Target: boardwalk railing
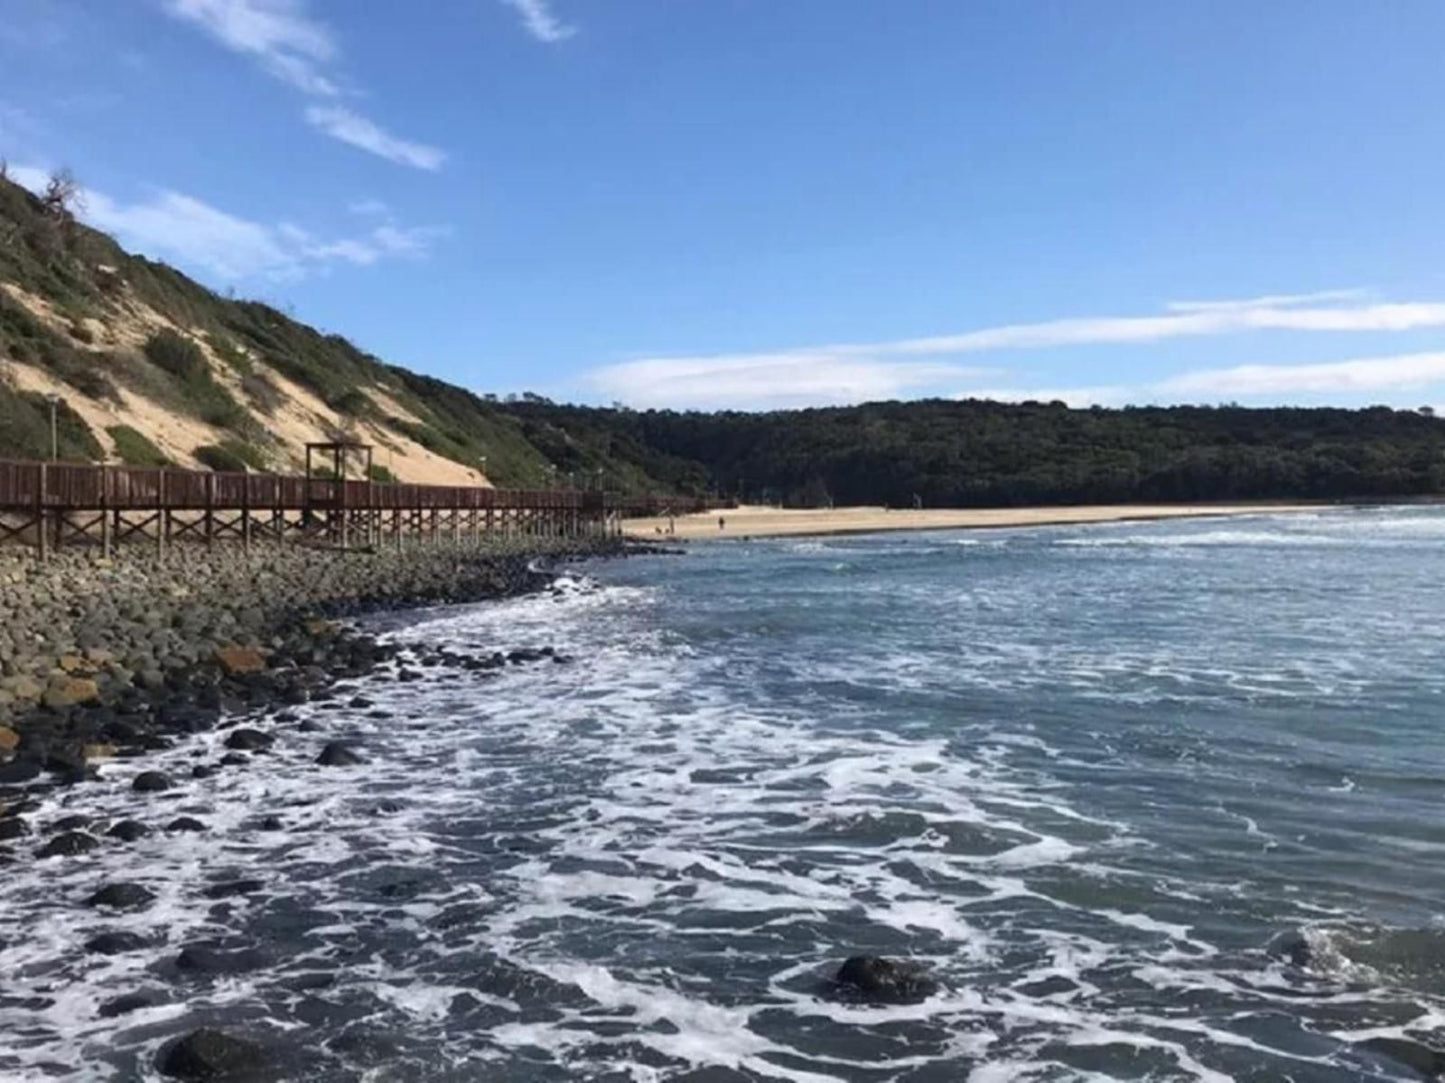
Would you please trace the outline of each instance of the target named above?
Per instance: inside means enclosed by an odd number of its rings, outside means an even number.
[[[620,532],[622,518],[706,510],[715,504],[701,499],[659,496],[630,497],[571,489],[521,490],[347,480],[252,473],[230,473],[161,468],[0,460],[0,542],[21,541],[36,545],[42,553],[64,544],[98,544],[108,552],[114,543],[146,539],[162,551],[175,539],[209,542],[228,536],[249,544],[254,537],[288,538],[346,548],[355,545],[403,544],[405,536],[460,539],[494,533],[558,536],[604,535]]]

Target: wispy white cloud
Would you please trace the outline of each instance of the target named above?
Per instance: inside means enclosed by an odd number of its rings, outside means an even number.
[[[80,196],[81,216],[92,225],[118,237],[128,247],[208,273],[228,283],[255,279],[292,280],[341,264],[368,266],[388,258],[423,258],[434,241],[449,232],[443,227],[400,227],[389,223],[355,236],[324,239],[293,223],[266,224],[230,214],[191,196],[169,190],[159,190],[144,200],[125,202],[93,189],[84,189]],[[13,179],[34,191],[42,190],[49,174],[34,166],[16,166],[9,171]]]
[[[958,359],[980,354],[1098,345],[1124,345],[1271,330],[1305,332],[1389,332],[1445,327],[1445,302],[1384,302],[1371,300],[1360,290],[1334,290],[1309,293],[1272,295],[1242,300],[1170,302],[1162,314],[1074,318],[1004,325],[945,335],[864,343],[840,343],[743,354],[652,356],[604,367],[589,374],[592,387],[636,405],[768,405],[781,401],[839,402],[920,389],[959,374]],[[979,397],[1060,399],[1083,404],[1122,402],[1135,393],[1182,393],[1191,388],[1100,386],[1031,390],[994,384]]]
[[[573,36],[576,32],[576,27],[561,21],[552,11],[548,0],[502,0],[503,3],[512,8],[520,15],[523,25],[534,38],[545,43],[557,43]]]
[[[338,51],[333,36],[327,27],[307,14],[302,0],[165,0],[167,10],[176,17],[194,24],[227,48],[252,57],[268,72],[310,95],[331,97],[340,94],[340,88],[322,69],[335,59]]]
[[[342,97],[345,91],[333,70],[341,54],[330,28],[309,14],[304,0],[163,0],[166,12],[197,27],[223,46],[255,60],[267,72],[312,98],[330,100]],[[434,171],[440,168],[446,155],[436,147],[394,136],[374,121],[340,105],[315,105],[305,111],[306,120],[314,127],[333,138],[398,164]]]
[[[445,160],[444,152],[435,147],[398,138],[385,131],[374,122],[341,106],[333,105],[312,105],[306,109],[306,118],[311,124],[335,139],[400,164],[431,171],[439,169]]]
[[[1431,351],[1310,364],[1243,365],[1190,371],[1150,383],[1064,388],[1052,387],[974,388],[955,394],[956,398],[992,399],[998,401],[1063,401],[1072,406],[1185,403],[1212,404],[1237,401],[1261,404],[1283,404],[1322,397],[1338,402],[1373,395],[1399,403],[1406,393],[1414,394],[1445,382],[1445,352]]]
[[[390,207],[383,201],[372,198],[353,200],[347,208],[351,213],[362,216],[383,216],[389,214]]]
[[[893,397],[947,380],[969,379],[982,371],[939,362],[883,362],[818,353],[805,355],[792,354],[731,356],[704,358],[639,360],[609,366],[591,373],[587,382],[606,397],[640,407],[760,409],[807,405],[840,404]]]

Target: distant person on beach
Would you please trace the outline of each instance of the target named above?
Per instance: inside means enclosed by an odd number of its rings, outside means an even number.
[[[720,516],[718,520],[718,526],[719,530],[725,530],[725,517]]]

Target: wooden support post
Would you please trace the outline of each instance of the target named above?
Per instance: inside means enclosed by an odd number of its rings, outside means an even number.
[[[209,547],[213,543],[214,531],[214,495],[215,477],[214,473],[209,473],[204,476],[205,508],[203,515],[203,536],[205,544]]]
[[[35,504],[35,526],[39,556],[43,560],[47,558],[48,548],[47,525],[45,519],[45,506],[48,481],[48,465],[44,462],[40,462],[38,469],[38,480]]]
[[[100,498],[101,510],[102,556],[108,560],[112,554],[112,537],[111,520],[109,508],[110,503],[111,473],[107,466],[101,465],[101,493]]]
[[[167,496],[167,487],[166,483],[167,475],[165,468],[161,468],[158,477],[158,507],[155,524],[156,533],[157,553],[158,558],[164,558],[169,527],[169,511],[165,507]]]

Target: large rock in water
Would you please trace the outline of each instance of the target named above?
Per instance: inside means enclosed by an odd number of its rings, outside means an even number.
[[[264,672],[266,668],[266,658],[258,649],[238,646],[224,646],[217,649],[214,656],[217,663],[225,673],[231,676]]]
[[[365,760],[359,754],[342,742],[331,742],[325,746],[315,762],[319,765],[326,766],[351,766],[363,764]]]
[[[158,1055],[157,1066],[163,1075],[182,1080],[214,1080],[256,1069],[264,1063],[263,1049],[254,1042],[211,1028],[200,1028],[165,1046]]]
[[[845,961],[835,975],[834,982],[849,992],[871,1000],[889,1003],[910,1003],[923,1000],[937,992],[940,987],[921,964],[870,956],[854,956]]]
[[[124,882],[106,885],[85,899],[86,905],[94,907],[101,906],[123,909],[136,909],[146,906],[156,898],[150,890],[139,884]]]

